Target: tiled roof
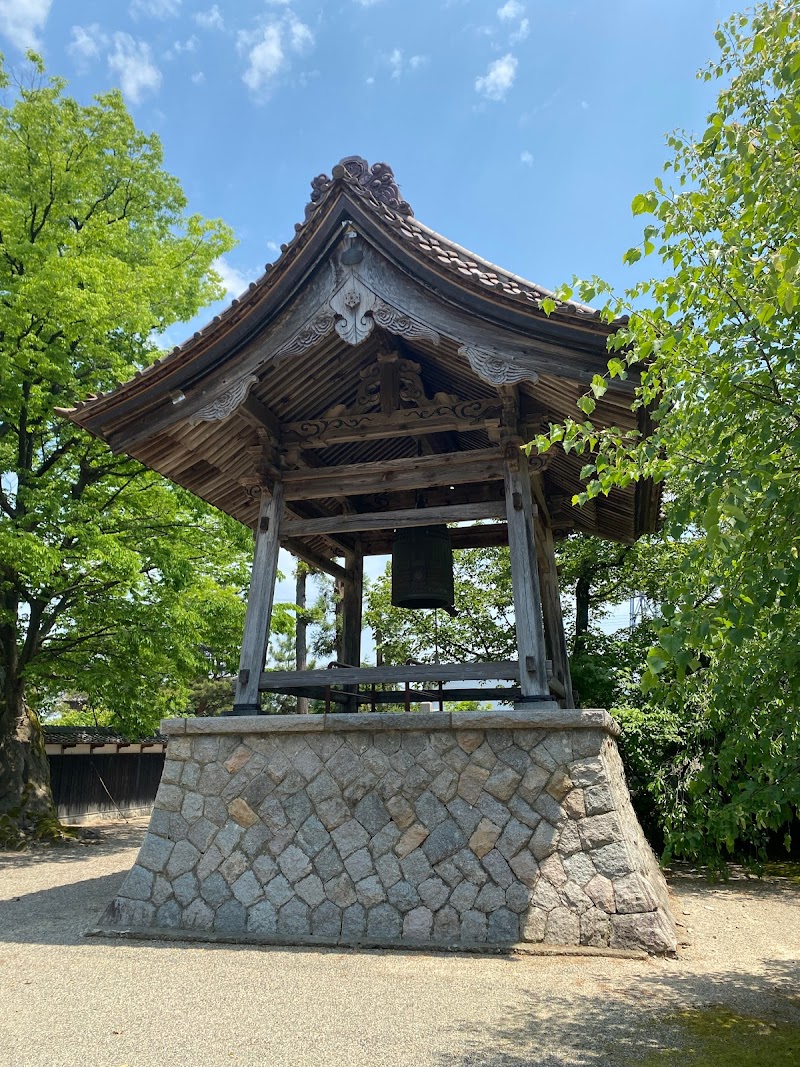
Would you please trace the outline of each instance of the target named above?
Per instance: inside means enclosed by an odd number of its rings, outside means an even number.
[[[114,744],[124,745],[133,744],[165,743],[167,739],[159,734],[146,738],[133,741],[123,736],[116,729],[109,727],[81,726],[64,726],[46,724],[42,727],[46,744],[76,745],[81,744],[101,745]]]
[[[531,309],[539,310],[544,299],[556,300],[556,306],[550,317],[556,320],[580,321],[581,325],[607,332],[609,328],[596,309],[578,302],[557,300],[554,292],[491,263],[434,231],[415,219],[408,204],[400,200],[392,169],[385,163],[368,164],[359,157],[347,157],[333,168],[333,179],[321,174],[312,181],[312,198],[306,207],[304,222],[295,224],[295,233],[289,242],[280,246],[280,255],[275,263],[266,263],[264,273],[232,301],[229,306],[171,351],[135,373],[131,381],[154,378],[163,364],[171,364],[196,342],[214,333],[221,324],[232,324],[247,313],[248,308],[257,302],[275,270],[281,267],[287,252],[306,236],[316,215],[343,184],[377,218],[392,229],[394,234],[431,261],[438,270],[444,267],[462,280],[472,281],[477,289],[491,291]],[[117,392],[118,386],[107,391],[89,395],[86,400],[77,402],[72,410],[77,411]],[[68,414],[67,409],[58,409],[60,414]]]

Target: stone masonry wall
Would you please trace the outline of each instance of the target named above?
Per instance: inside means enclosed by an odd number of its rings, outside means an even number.
[[[170,736],[163,777],[149,828],[137,861],[95,932],[185,932],[191,935],[265,942],[335,944],[511,945],[522,941],[673,952],[676,940],[663,877],[633,813],[613,734],[615,725],[605,712],[559,712],[552,723],[533,711],[509,713],[302,716],[175,720],[162,727]]]

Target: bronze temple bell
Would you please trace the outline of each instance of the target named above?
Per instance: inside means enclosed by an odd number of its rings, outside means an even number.
[[[443,608],[454,614],[453,551],[447,526],[442,524],[420,527],[412,527],[395,530],[392,553],[392,606],[411,609]]]

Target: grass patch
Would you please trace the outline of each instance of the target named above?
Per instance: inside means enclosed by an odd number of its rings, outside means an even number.
[[[786,861],[784,862],[768,862],[764,864],[763,869],[764,874],[768,876],[785,878],[790,880],[797,885],[800,885],[800,862]]]
[[[666,1047],[638,1062],[641,1067],[672,1067],[678,1063],[683,1067],[800,1067],[800,1026],[738,1014],[724,1007],[717,1006],[707,1009],[685,1011],[667,1020],[683,1032],[675,1047]]]

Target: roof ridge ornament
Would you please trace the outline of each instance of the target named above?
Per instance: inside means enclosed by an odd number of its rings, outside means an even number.
[[[312,191],[309,204],[306,206],[305,215],[306,220],[314,213],[318,204],[336,180],[342,180],[369,193],[379,202],[404,217],[413,217],[413,211],[408,203],[401,199],[400,192],[391,167],[386,162],[378,162],[371,165],[361,156],[349,156],[343,158],[332,170],[332,179],[325,174],[320,174],[311,181]]]

